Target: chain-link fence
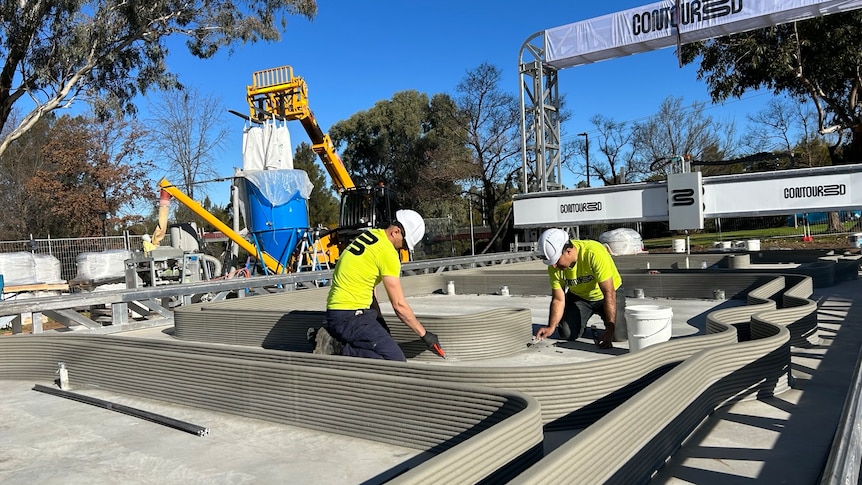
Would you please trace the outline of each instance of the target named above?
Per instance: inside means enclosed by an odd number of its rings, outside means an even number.
[[[469,256],[479,253],[487,244],[491,236],[490,227],[477,225],[472,227],[456,225],[451,217],[443,218],[425,218],[426,230],[422,245],[418,247],[416,258],[421,259]]]
[[[80,254],[88,252],[98,252],[122,249],[133,251],[141,249],[142,245],[141,235],[132,235],[128,233],[118,236],[75,238],[54,238],[11,241],[0,241],[0,253],[25,252],[50,255],[58,259],[61,265],[61,278],[68,281],[74,279],[77,275],[77,259]]]
[[[780,239],[816,240],[821,237],[832,236],[841,239],[862,232],[862,224],[859,211],[844,211],[836,213],[838,219],[830,221],[829,213],[804,213],[792,215],[728,218],[713,218],[704,220],[704,229],[689,231],[689,236],[696,238],[704,244],[755,239],[767,240]],[[669,247],[669,239],[687,236],[683,231],[670,231],[668,221],[657,222],[583,225],[571,228],[572,235],[584,239],[598,240],[600,235],[609,230],[619,228],[629,228],[638,232],[648,246],[651,240],[660,245],[665,244]]]
[[[838,228],[831,227],[827,213],[810,213],[782,216],[706,219],[703,230],[691,231],[692,236],[707,241],[715,242],[778,238],[798,238],[826,236],[849,236],[862,232],[862,224],[859,211],[843,211],[838,213]],[[12,241],[0,241],[0,253],[23,252],[52,255],[61,262],[61,277],[65,280],[73,280],[77,275],[77,258],[81,253],[121,249],[136,251],[142,248],[141,236],[127,233],[118,236],[75,238],[53,238]],[[421,245],[417,247],[416,259],[445,258],[479,254],[491,237],[490,228],[486,226],[457,226],[450,217],[442,218],[426,218],[426,234]],[[573,227],[570,231],[574,237],[598,240],[600,235],[609,230],[624,227],[636,230],[648,245],[650,240],[656,240],[658,245],[670,246],[670,239],[681,237],[679,232],[670,231],[666,222],[636,222],[625,224],[596,224]],[[161,244],[170,245],[169,233]]]

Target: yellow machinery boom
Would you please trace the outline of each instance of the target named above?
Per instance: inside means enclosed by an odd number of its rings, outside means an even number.
[[[357,188],[336,151],[329,135],[324,133],[309,107],[307,95],[308,88],[303,78],[294,75],[290,65],[253,72],[253,84],[247,87],[247,101],[249,105],[251,121],[262,123],[270,119],[285,121],[299,120],[310,138],[313,150],[320,158],[338,192],[342,195],[339,228],[323,235],[293,263],[306,265],[315,268],[321,265],[334,264],[338,258],[341,246],[349,242],[355,234],[379,221],[391,221],[393,215],[389,203],[389,198],[380,199],[386,193],[383,188]],[[262,257],[261,263],[272,273],[290,272],[290,264],[286,266],[248,241],[166,180],[159,183],[161,189],[207,221],[250,254]],[[402,261],[409,261],[409,253],[402,252]],[[346,235],[339,237],[339,231]]]
[[[254,245],[243,238],[240,234],[236,232],[168,181],[163,179],[159,184],[161,189],[169,194],[212,225],[232,241],[236,243],[251,255],[260,255],[266,268],[276,274],[285,272],[286,268],[281,265],[277,260],[266,253],[262,251],[258,252]]]
[[[307,85],[302,77],[294,76],[292,66],[284,66],[253,72],[253,84],[247,87],[247,99],[249,106],[251,119],[258,122],[273,118],[286,121],[299,120],[308,134],[312,144],[312,149],[320,158],[339,193],[355,188],[354,184],[328,135],[323,132],[308,105],[307,92]]]

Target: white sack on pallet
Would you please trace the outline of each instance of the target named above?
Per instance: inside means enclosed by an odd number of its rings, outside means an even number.
[[[36,264],[33,255],[27,252],[0,253],[0,273],[4,278],[4,285],[8,286],[27,285],[34,284],[39,282],[36,275]]]
[[[83,280],[96,280],[114,278],[121,278],[125,276],[125,260],[131,259],[131,252],[127,250],[109,250],[100,252],[87,252],[81,253],[76,257],[77,269],[77,274],[76,279]]]
[[[38,282],[43,283],[63,283],[64,281],[61,277],[62,274],[60,261],[54,256],[46,254],[34,254],[35,270],[35,275]]]

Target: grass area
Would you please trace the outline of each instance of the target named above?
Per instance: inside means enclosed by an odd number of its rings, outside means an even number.
[[[788,227],[783,227],[734,231],[710,232],[697,232],[689,235],[692,249],[705,250],[711,249],[715,241],[742,241],[752,239],[760,239],[762,249],[768,249],[768,246],[776,246],[788,249],[834,249],[849,248],[848,234],[859,229],[853,222],[847,222],[844,227],[849,233],[826,233],[827,224],[811,225],[811,233],[815,235],[812,241],[802,241],[800,228]],[[685,234],[659,238],[643,240],[645,250],[659,250],[672,248],[672,240],[677,239],[685,239]]]

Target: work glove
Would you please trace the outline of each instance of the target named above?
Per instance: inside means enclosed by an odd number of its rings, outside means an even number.
[[[421,337],[422,339],[430,349],[433,349],[435,345],[439,346],[439,339],[436,334],[429,331],[426,331],[425,335]]]
[[[445,354],[441,347],[440,348],[439,339],[436,334],[429,331],[426,331],[425,335],[421,337],[422,339],[430,349],[440,356],[445,358]]]

